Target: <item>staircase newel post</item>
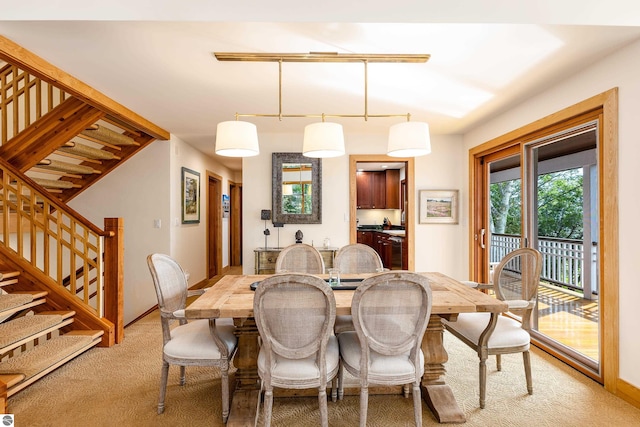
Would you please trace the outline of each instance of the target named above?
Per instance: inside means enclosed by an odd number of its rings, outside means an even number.
[[[104,238],[104,317],[114,324],[115,343],[120,343],[124,337],[124,218],[105,218],[105,222],[104,231],[111,235]]]

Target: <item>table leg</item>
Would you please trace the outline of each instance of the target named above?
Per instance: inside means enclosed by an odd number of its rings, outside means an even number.
[[[443,344],[443,336],[444,328],[442,324],[442,319],[437,315],[431,315],[422,343],[422,348],[425,358],[425,371],[422,380],[421,387],[423,398],[438,421],[442,423],[465,423],[466,419],[464,414],[458,405],[451,389],[445,382],[445,376],[446,370],[444,366],[448,359],[448,355]]]
[[[258,339],[259,335],[254,318],[234,318],[234,323],[236,327],[235,333],[238,338],[238,348],[233,360],[233,364],[237,369],[235,376],[236,383],[232,398],[230,413],[227,423],[227,427],[253,425],[256,413],[260,385],[257,367],[257,359],[259,350]]]

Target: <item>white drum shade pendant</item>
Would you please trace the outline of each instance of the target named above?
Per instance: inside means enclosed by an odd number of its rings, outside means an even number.
[[[429,128],[428,124],[423,122],[404,122],[390,126],[389,133],[388,146],[387,155],[394,157],[414,157],[429,154],[431,151]]]
[[[258,141],[257,128],[255,124],[249,122],[237,121],[227,121],[218,123],[217,127],[215,153],[219,155],[230,157],[247,157],[259,155],[259,145]]]
[[[334,157],[345,155],[344,135],[342,125],[336,123],[324,122],[320,122],[307,125],[304,130],[303,147],[303,155],[309,157],[317,158]]]

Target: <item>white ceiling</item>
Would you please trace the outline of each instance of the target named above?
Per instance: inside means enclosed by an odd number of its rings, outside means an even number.
[[[332,0],[301,9],[300,2],[279,0],[270,2],[244,1],[244,7],[212,5],[216,2],[202,0],[168,1],[117,0],[87,7],[87,2],[75,0],[62,1],[72,7],[58,8],[60,2],[37,0],[13,6],[0,20],[0,33],[93,87],[207,154],[213,154],[217,122],[234,119],[234,113],[278,113],[278,63],[218,62],[211,52],[252,52],[429,53],[431,58],[426,64],[370,64],[368,70],[368,114],[411,114],[412,120],[429,122],[432,134],[460,134],[553,85],[595,61],[640,38],[640,2],[617,1],[565,1],[509,2],[497,0],[445,2],[425,1],[419,7],[407,0],[393,2],[371,1],[367,10],[360,4]],[[364,114],[364,67],[359,64],[284,63],[282,70],[282,113],[287,114]],[[257,125],[259,134],[289,132],[301,134],[305,125],[317,120],[292,118],[246,118]],[[342,124],[348,133],[386,133],[389,126],[403,119],[334,119]],[[221,158],[223,163],[236,170],[242,166],[238,159]]]

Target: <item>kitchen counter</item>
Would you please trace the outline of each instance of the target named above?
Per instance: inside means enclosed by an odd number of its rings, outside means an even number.
[[[395,236],[400,237],[405,237],[405,230],[381,230],[379,232]]]

